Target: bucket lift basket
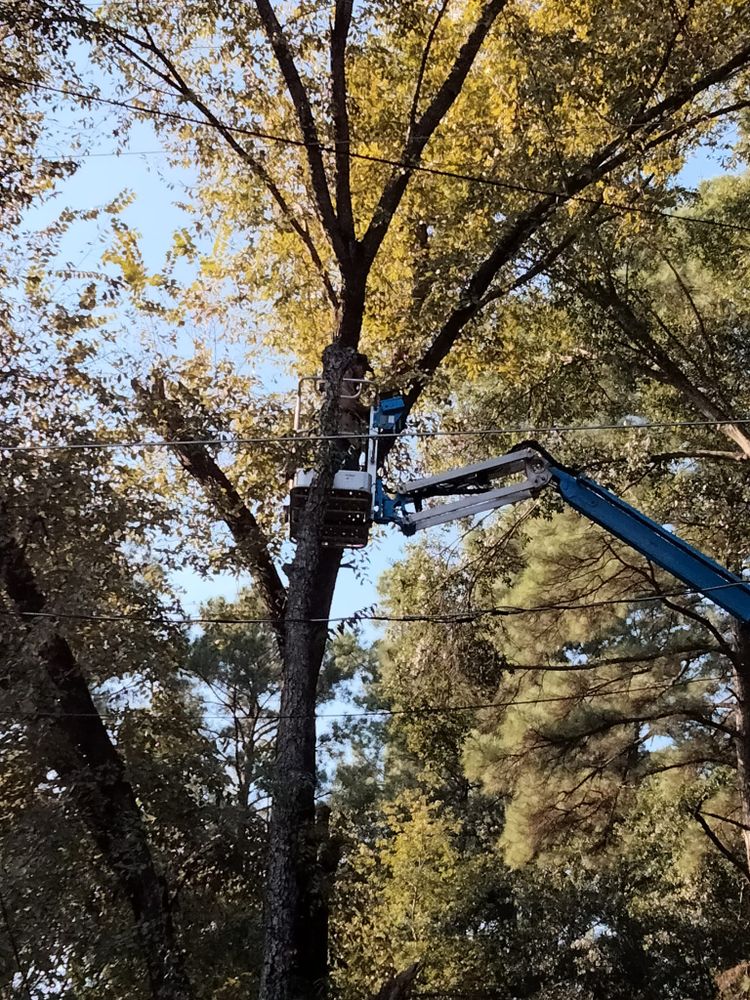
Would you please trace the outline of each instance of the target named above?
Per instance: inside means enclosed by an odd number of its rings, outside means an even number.
[[[341,470],[336,474],[328,498],[324,519],[322,538],[323,545],[332,548],[361,548],[367,545],[369,538],[369,529],[372,522],[372,477],[366,472]],[[290,493],[289,512],[290,538],[296,542],[302,514],[306,506],[310,491],[315,479],[315,472],[300,469],[295,475]]]

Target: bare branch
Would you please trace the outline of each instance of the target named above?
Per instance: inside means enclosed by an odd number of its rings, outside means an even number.
[[[334,22],[331,34],[330,51],[332,98],[332,106],[335,140],[336,184],[336,209],[343,237],[353,246],[356,238],[354,224],[350,182],[350,134],[347,103],[347,89],[345,60],[347,39],[352,17],[353,0],[336,0]]]
[[[268,543],[255,517],[240,496],[236,488],[203,445],[174,443],[174,449],[182,466],[200,486],[220,517],[228,527],[237,545],[239,552],[252,575],[261,597],[268,610],[280,650],[283,646],[283,620],[286,603],[286,591],[268,550]],[[191,436],[186,430],[185,417],[176,401],[167,399],[162,380],[156,380],[150,390],[134,380],[133,387],[146,412],[167,440],[179,441]]]
[[[318,133],[308,95],[300,76],[287,40],[269,0],[255,0],[256,7],[268,39],[273,50],[293,104],[304,141],[316,205],[322,224],[340,264],[346,269],[350,262],[349,248],[343,238],[339,222],[332,201]]]
[[[508,0],[487,0],[471,32],[459,52],[445,79],[422,116],[409,131],[400,159],[406,166],[396,169],[386,184],[362,241],[365,259],[369,264],[373,261],[384,238],[413,173],[413,167],[418,165],[424,148],[456,100],[479,51],[495,20]]]
[[[715,847],[724,857],[746,880],[750,881],[750,872],[745,864],[730,851],[713,830],[701,812],[699,804],[693,811],[693,816],[700,826],[707,837]]]
[[[708,336],[703,317],[686,282],[669,257],[666,253],[662,253],[661,255],[673,275],[689,304],[694,315],[703,339],[708,349],[712,351],[712,345]]]

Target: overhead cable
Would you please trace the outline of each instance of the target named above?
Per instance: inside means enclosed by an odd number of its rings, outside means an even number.
[[[727,679],[722,675],[708,675],[669,682],[667,678],[663,684],[651,684],[605,691],[600,689],[568,695],[544,696],[526,699],[510,699],[501,702],[493,701],[444,706],[431,705],[397,709],[374,709],[357,712],[315,713],[315,720],[337,719],[351,719],[430,714],[448,714],[478,710],[511,708],[518,706],[533,706],[541,704],[588,700],[594,698],[606,698],[655,690],[668,691],[693,684],[721,682]],[[40,712],[27,713],[29,718],[118,718],[112,711],[97,713]],[[299,713],[268,713],[252,714],[252,720],[275,721],[285,719],[308,717]],[[203,720],[227,720],[233,708],[227,706],[227,715],[202,715]],[[679,708],[675,708],[675,716],[680,714]]]
[[[53,451],[151,449],[196,446],[214,446],[226,448],[260,444],[291,443],[304,444],[324,441],[365,440],[376,436],[378,440],[406,438],[420,439],[441,438],[478,438],[512,434],[528,436],[610,431],[621,432],[639,432],[658,429],[714,427],[741,425],[750,425],[750,417],[743,416],[737,418],[722,420],[653,421],[638,423],[601,423],[597,424],[528,426],[512,425],[470,430],[437,430],[386,432],[375,434],[337,434],[333,435],[305,434],[258,435],[217,438],[141,439],[136,440],[72,441],[53,442],[47,441],[19,444],[0,441],[0,453],[32,453]]]
[[[29,619],[142,624],[150,624],[163,626],[230,625],[277,625],[281,622],[292,624],[345,624],[354,625],[364,621],[380,623],[431,623],[452,625],[470,623],[485,617],[509,617],[558,611],[587,610],[600,607],[657,602],[674,597],[707,596],[716,591],[748,586],[748,582],[738,581],[700,589],[681,589],[657,594],[651,593],[590,601],[553,603],[530,606],[501,605],[489,607],[470,608],[464,611],[440,613],[418,613],[403,615],[376,613],[367,608],[344,616],[275,618],[268,616],[251,617],[237,616],[164,617],[127,614],[105,614],[57,611],[0,611],[0,617]]]
[[[701,216],[685,215],[677,211],[633,204],[626,205],[604,201],[599,198],[515,182],[485,175],[447,169],[434,165],[405,161],[391,157],[348,150],[345,154],[348,158],[385,165],[403,171],[414,172],[546,197],[559,198],[562,204],[571,201],[605,208],[624,214],[634,213],[649,216],[667,218],[682,222],[746,233],[750,233],[750,226]],[[220,128],[226,131],[269,142],[303,148],[314,147],[326,153],[341,155],[342,151],[332,144],[305,140],[247,127],[212,122],[175,112],[145,107],[126,101],[41,83],[2,73],[0,79],[11,85],[55,93],[83,101],[104,104],[148,116],[211,128]],[[79,157],[70,157],[75,162]]]

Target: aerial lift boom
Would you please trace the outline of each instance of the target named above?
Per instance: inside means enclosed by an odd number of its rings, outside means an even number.
[[[357,531],[345,520],[339,523],[342,504],[340,494],[351,487],[352,473],[337,473],[331,498],[334,514],[327,528],[326,544],[341,547],[366,545],[369,523],[394,524],[408,536],[432,526],[504,507],[536,496],[551,485],[571,507],[602,527],[691,588],[705,596],[743,623],[750,624],[750,585],[594,481],[578,474],[557,463],[537,442],[526,442],[503,456],[400,484],[392,495],[386,491],[379,472],[378,445],[384,434],[395,435],[401,428],[401,416],[405,408],[401,396],[377,401],[372,406],[366,456],[366,469],[358,473]],[[456,498],[428,506],[426,501],[449,497]],[[297,495],[298,508],[304,498]]]

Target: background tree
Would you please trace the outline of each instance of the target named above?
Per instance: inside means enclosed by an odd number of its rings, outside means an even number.
[[[334,919],[334,977],[344,996],[367,996],[373,988],[373,969],[421,961],[420,990],[429,995],[470,995],[506,997],[682,996],[715,997],[717,968],[734,968],[746,951],[743,880],[732,865],[716,857],[689,813],[693,804],[708,788],[700,777],[686,785],[685,772],[667,771],[640,781],[627,806],[621,799],[606,846],[592,839],[580,823],[533,864],[510,869],[506,863],[508,828],[503,814],[510,798],[475,781],[460,778],[470,716],[480,719],[487,713],[453,706],[435,688],[427,709],[398,714],[400,704],[419,704],[429,685],[426,665],[411,694],[399,666],[415,663],[409,636],[394,636],[376,688],[382,706],[392,706],[385,747],[386,779],[364,809],[360,790],[342,770],[336,800],[347,836]],[[443,654],[444,644],[432,650],[435,682],[467,680],[459,662]],[[540,792],[549,800],[563,788],[565,775],[552,770]],[[714,780],[713,790],[720,795],[723,782]]]

